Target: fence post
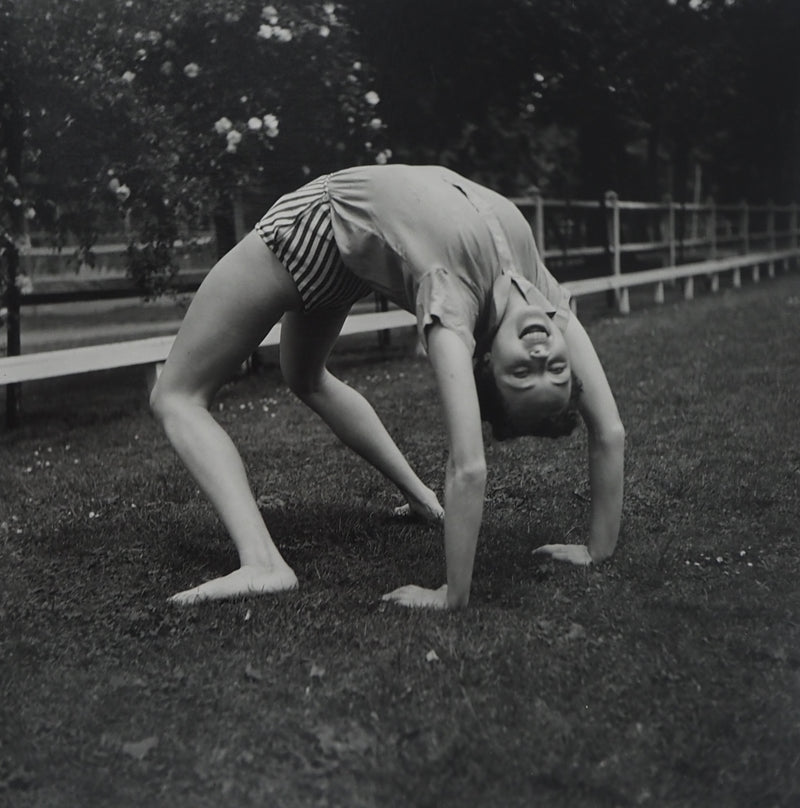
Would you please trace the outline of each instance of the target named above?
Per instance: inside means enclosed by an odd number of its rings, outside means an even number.
[[[715,200],[710,196],[708,202],[709,209],[708,213],[709,217],[708,224],[710,247],[710,258],[715,260],[718,256],[717,233],[717,212]]]
[[[713,197],[709,197],[708,203],[709,207],[709,215],[708,228],[710,232],[710,258],[715,261],[718,257],[717,226],[717,209],[715,201]],[[718,292],[719,286],[719,280],[718,273],[711,273],[708,279],[711,293]]]
[[[669,246],[668,267],[675,267],[677,260],[676,227],[675,205],[673,202],[671,196],[667,196],[668,212],[668,242]]]
[[[613,191],[607,191],[605,195],[605,204],[611,208],[610,220],[607,219],[609,235],[608,239],[610,246],[612,261],[612,275],[617,276],[621,275],[621,234],[619,200],[617,193]],[[628,300],[627,290],[617,289],[615,295],[616,301],[621,313],[628,313],[629,309],[627,306]],[[623,308],[628,308],[628,311],[623,311]]]
[[[19,251],[17,246],[10,238],[5,238],[0,245],[5,256],[7,265],[6,279],[7,283],[6,294],[7,320],[7,356],[20,356],[21,350],[20,293],[19,284]],[[6,386],[6,423],[8,428],[13,428],[19,425],[21,390],[21,384],[11,384]]]
[[[742,239],[742,253],[746,255],[750,249],[749,225],[750,226],[749,206],[746,200],[743,200],[741,204],[741,220],[740,227]]]
[[[545,237],[544,205],[542,196],[538,187],[534,187],[530,189],[534,204],[534,237],[539,253],[543,258],[546,248]]]
[[[247,229],[245,219],[243,190],[241,185],[236,185],[233,190],[233,213],[234,235],[237,244],[247,233]]]
[[[768,200],[767,225],[768,245],[768,249],[772,254],[776,249],[775,214],[775,208],[773,200]],[[775,278],[775,267],[774,260],[770,259],[767,265],[767,273],[770,278]]]

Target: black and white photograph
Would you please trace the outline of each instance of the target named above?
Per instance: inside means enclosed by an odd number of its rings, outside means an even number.
[[[800,1],[771,0],[0,0],[0,807],[40,808],[800,808]]]

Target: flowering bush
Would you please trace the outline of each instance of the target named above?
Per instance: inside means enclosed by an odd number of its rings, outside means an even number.
[[[0,13],[8,5],[22,53],[2,50],[17,75],[26,75],[26,96],[18,98],[22,111],[18,132],[25,142],[24,174],[33,181],[17,193],[5,187],[22,179],[22,173],[5,170],[3,208],[13,208],[6,229],[22,231],[23,217],[40,211],[38,225],[51,227],[56,243],[65,243],[68,231],[89,255],[107,210],[116,210],[129,233],[131,274],[150,292],[160,284],[149,284],[148,273],[162,279],[172,272],[171,244],[178,238],[188,244],[189,234],[226,206],[232,188],[243,185],[264,187],[265,203],[313,174],[376,158],[379,150],[372,146],[378,127],[375,106],[380,102],[363,61],[357,58],[346,14],[332,2],[285,2],[266,4],[252,0],[175,0],[167,4],[142,4],[127,0],[110,10],[92,0],[36,0],[23,4],[0,0]]]

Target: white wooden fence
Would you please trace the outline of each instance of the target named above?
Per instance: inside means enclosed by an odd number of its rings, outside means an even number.
[[[514,200],[528,217],[545,260],[573,260],[593,256],[609,256],[612,273],[563,283],[572,295],[575,309],[580,297],[601,292],[612,293],[620,313],[630,312],[630,289],[652,284],[656,304],[664,301],[664,284],[683,279],[683,296],[690,300],[694,295],[694,278],[705,277],[712,292],[719,290],[720,276],[730,272],[733,289],[741,286],[743,270],[749,270],[753,282],[759,282],[763,268],[768,277],[774,277],[777,266],[787,270],[800,259],[800,231],[798,227],[798,206],[728,206],[625,202],[610,194],[601,202],[572,202],[545,200],[536,197]],[[0,357],[0,387],[29,381],[130,366],[148,366],[154,375],[167,356],[175,336],[167,336],[12,356]],[[351,315],[344,324],[343,335],[414,326],[415,318],[406,311],[396,310]],[[579,215],[587,213],[605,218],[607,242],[601,245],[586,243],[589,228],[581,223]],[[663,267],[624,273],[623,256],[634,253],[661,256]],[[563,244],[553,247],[549,243],[545,210],[555,211],[550,217]],[[280,338],[280,325],[275,326],[261,345],[277,345]],[[622,220],[622,212],[647,216],[644,225]],[[704,254],[703,260],[680,262],[686,255]],[[17,415],[7,408],[7,423],[14,424]],[[764,227],[755,230],[751,224],[760,215]],[[646,238],[634,237],[643,232]]]

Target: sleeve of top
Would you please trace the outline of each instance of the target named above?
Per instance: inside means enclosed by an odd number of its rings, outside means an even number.
[[[428,272],[419,283],[416,295],[416,312],[418,333],[423,346],[427,351],[427,329],[436,322],[457,334],[472,355],[475,349],[474,330],[478,315],[478,308],[477,304],[461,282],[444,267],[439,267]]]

